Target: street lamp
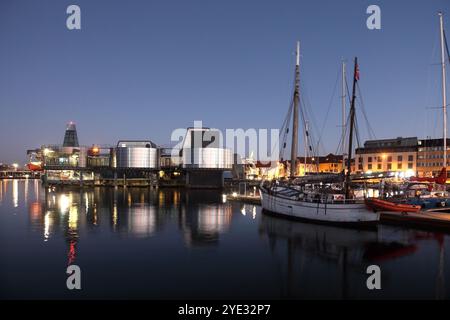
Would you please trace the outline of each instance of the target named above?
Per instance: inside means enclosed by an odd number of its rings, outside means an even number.
[[[13,166],[15,171],[17,171],[17,168],[20,166],[16,163],[13,163],[12,166]]]

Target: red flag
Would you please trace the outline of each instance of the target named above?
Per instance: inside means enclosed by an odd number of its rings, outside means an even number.
[[[359,71],[359,67],[358,64],[356,65],[355,78],[358,82],[359,81],[360,75]]]

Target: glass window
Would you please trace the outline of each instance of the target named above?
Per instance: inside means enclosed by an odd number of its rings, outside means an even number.
[[[408,169],[412,169],[413,167],[413,163],[408,163]]]
[[[414,156],[412,155],[408,155],[408,161],[414,161]]]
[[[398,162],[402,162],[403,160],[401,155],[400,154],[397,158],[397,160]]]
[[[398,163],[397,166],[397,167],[400,171],[402,168],[402,163]]]

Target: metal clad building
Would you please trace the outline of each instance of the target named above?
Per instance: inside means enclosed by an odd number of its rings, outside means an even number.
[[[159,169],[159,154],[157,146],[152,141],[146,140],[148,141],[119,141],[116,148],[116,162],[117,168],[131,168],[154,169]]]
[[[182,162],[184,168],[199,169],[231,169],[233,162],[233,155],[230,149],[222,148],[221,134],[219,130],[217,130],[206,128],[188,128],[188,130],[183,143],[182,152]]]

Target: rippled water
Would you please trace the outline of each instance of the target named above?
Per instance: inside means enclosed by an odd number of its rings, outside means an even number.
[[[291,221],[263,214],[260,207],[236,202],[223,202],[222,192],[169,189],[152,190],[141,188],[129,189],[97,188],[84,190],[68,189],[46,192],[37,180],[2,180],[0,184],[0,298],[137,298],[166,299],[225,298],[229,299],[300,298],[426,298],[430,299],[449,298],[450,276],[450,240],[449,235],[380,225],[377,230],[361,231]],[[82,273],[82,290],[69,291],[66,287],[66,268],[70,263],[80,266]],[[369,291],[366,286],[366,267],[372,264],[380,265],[382,275],[382,290]]]

